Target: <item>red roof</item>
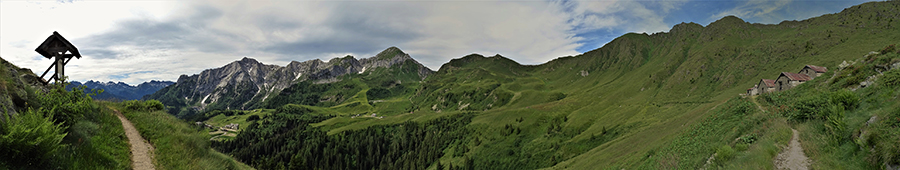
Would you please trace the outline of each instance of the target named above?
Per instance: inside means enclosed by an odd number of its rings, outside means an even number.
[[[807,81],[812,79],[808,76],[804,74],[793,73],[787,72],[782,72],[780,76],[778,77],[784,76],[791,80],[800,81]]]
[[[761,79],[761,82],[764,82],[767,88],[768,87],[775,87],[775,80],[769,79]]]
[[[818,73],[823,73],[827,72],[827,68],[826,67],[811,65],[806,65],[804,68],[804,69],[808,67],[809,68],[813,70]]]

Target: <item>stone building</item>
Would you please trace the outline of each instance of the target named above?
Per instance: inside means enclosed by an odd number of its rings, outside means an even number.
[[[757,94],[760,94],[772,92],[776,91],[775,80],[769,79],[761,79],[755,87],[757,88]]]
[[[826,67],[811,65],[806,65],[799,73],[799,74],[803,74],[808,76],[811,79],[813,79],[819,76],[820,76],[826,72],[827,72],[827,68]]]
[[[790,89],[794,87],[807,81],[811,80],[811,78],[805,74],[794,73],[786,72],[782,72],[776,80],[775,78],[775,87],[777,91],[782,91]]]

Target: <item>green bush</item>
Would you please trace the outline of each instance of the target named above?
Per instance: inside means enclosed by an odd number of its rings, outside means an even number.
[[[94,113],[99,112],[99,106],[95,104],[90,96],[96,95],[98,93],[91,93],[85,94],[83,90],[85,86],[75,88],[71,91],[67,91],[62,87],[55,88],[46,93],[40,93],[36,95],[39,102],[38,107],[32,107],[35,108],[44,108],[52,117],[55,123],[62,123],[64,127],[69,127],[79,119],[88,113]]]
[[[833,140],[833,142],[838,143],[846,138],[845,132],[847,124],[844,121],[844,108],[839,105],[833,105],[827,109],[827,115],[825,116],[826,124],[825,122],[826,129],[830,134]]]
[[[11,118],[4,113],[4,115],[8,121],[2,124],[0,131],[0,155],[4,158],[6,163],[32,166],[34,165],[38,166],[49,158],[56,151],[65,145],[59,144],[67,134],[64,132],[66,128],[60,124],[52,122],[54,116],[47,111],[42,109],[37,110],[29,109],[28,111],[17,114],[18,116]]]
[[[811,95],[802,97],[796,100],[793,106],[795,110],[788,112],[787,117],[792,120],[799,121],[803,121],[811,119],[817,119],[824,118],[826,113],[825,108],[829,107],[830,103],[827,96],[821,94],[819,95]]]
[[[840,105],[846,109],[852,109],[857,107],[859,103],[860,98],[856,94],[851,91],[846,89],[842,89],[831,94],[831,98],[832,102],[836,105]]]
[[[886,71],[882,77],[878,80],[880,85],[881,84],[885,86],[885,87],[894,88],[900,86],[900,69],[894,69],[887,72]]]
[[[896,50],[896,48],[895,44],[892,44],[887,46],[879,52],[882,54],[887,54],[893,52],[897,51]]]
[[[165,107],[160,101],[156,100],[148,100],[144,102],[145,105],[149,112],[150,111],[154,111],[161,110],[165,109]]]
[[[719,163],[720,165],[726,162],[734,157],[736,152],[731,146],[725,145],[721,147],[716,151],[715,160],[715,161]]]
[[[149,100],[145,101],[135,100],[124,101],[125,108],[130,110],[137,111],[154,111],[161,110],[165,109],[165,107],[160,101],[156,100]]]

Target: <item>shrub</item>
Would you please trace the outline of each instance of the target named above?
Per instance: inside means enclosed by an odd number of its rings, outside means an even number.
[[[144,102],[145,105],[149,112],[150,111],[156,111],[165,109],[165,107],[160,101],[156,100],[148,100]]]
[[[550,100],[549,100],[550,102],[555,101],[561,100],[567,97],[567,95],[563,93],[559,92],[557,92],[550,95]]]
[[[827,96],[823,95],[812,95],[799,98],[793,105],[795,109],[794,111],[788,113],[787,117],[792,120],[799,121],[803,121],[811,119],[817,119],[825,117],[825,112],[823,108],[827,108],[830,104]]]
[[[313,111],[303,106],[292,104],[287,104],[277,109],[277,112],[291,114],[297,114],[299,115],[311,112]]]
[[[844,132],[845,132],[846,128],[846,124],[843,119],[844,117],[844,108],[839,105],[833,105],[826,110],[827,114],[825,117],[826,122],[825,125],[826,129],[832,137],[833,142],[838,143],[843,140],[844,140],[846,136]]]
[[[26,165],[38,165],[47,160],[56,151],[65,145],[59,144],[67,134],[63,132],[67,129],[61,124],[53,123],[53,115],[44,109],[35,110],[30,109],[25,112],[19,113],[17,117],[11,118],[3,114],[8,121],[4,123],[0,123],[0,147],[0,156],[8,160],[3,160],[8,163]]]
[[[260,117],[257,115],[253,115],[249,116],[246,120],[248,122],[258,120],[260,120]]]
[[[857,107],[859,103],[860,98],[856,94],[851,91],[846,89],[842,89],[831,94],[831,99],[833,104],[842,106],[846,109],[852,109]]]
[[[896,47],[895,44],[890,44],[892,45],[889,45],[880,51],[881,54],[886,54],[896,51]]]
[[[735,154],[735,151],[731,146],[725,145],[721,147],[716,151],[715,160],[720,164],[722,164],[727,161],[733,158]]]
[[[99,106],[93,103],[93,99],[89,97],[98,94],[94,93],[85,94],[83,90],[85,86],[75,88],[71,91],[66,91],[62,85],[52,89],[46,93],[35,92],[39,102],[38,107],[32,107],[35,108],[45,108],[48,113],[56,123],[62,123],[64,127],[69,127],[77,120],[82,117],[87,113],[99,112]]]
[[[883,76],[878,80],[880,85],[881,84],[885,86],[885,87],[894,88],[900,86],[900,69],[894,69],[887,72],[885,72]]]
[[[137,100],[131,100],[123,102],[125,107],[125,108],[130,110],[137,111],[154,111],[161,110],[165,109],[165,107],[160,101],[156,100],[141,101]]]

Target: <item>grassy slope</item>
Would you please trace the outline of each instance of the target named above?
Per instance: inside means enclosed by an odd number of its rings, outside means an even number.
[[[478,144],[468,144],[471,149],[461,156],[445,155],[441,160],[442,164],[462,165],[465,157],[488,158],[483,160],[476,159],[476,164],[501,164],[532,168],[550,167],[557,168],[590,169],[598,167],[693,168],[703,165],[707,157],[736,137],[751,131],[758,134],[769,134],[758,139],[764,145],[752,145],[745,154],[736,156],[734,165],[766,163],[770,161],[778,143],[785,144],[790,137],[788,123],[769,112],[754,112],[738,116],[723,116],[733,105],[726,102],[763,78],[773,79],[781,72],[795,72],[807,64],[824,66],[834,69],[842,60],[851,60],[900,39],[897,10],[899,1],[861,4],[837,14],[831,14],[802,21],[784,22],[778,25],[749,24],[735,17],[726,17],[705,27],[692,23],[676,25],[670,33],[642,34],[625,34],[601,48],[578,56],[564,57],[538,66],[523,66],[500,56],[486,57],[474,55],[451,61],[417,87],[416,92],[384,99],[394,105],[411,105],[411,111],[374,104],[364,95],[373,83],[361,80],[365,75],[350,78],[364,86],[362,90],[338,105],[321,109],[326,113],[339,116],[314,125],[329,127],[329,134],[376,125],[393,124],[411,120],[420,122],[457,114],[462,110],[482,111],[469,125]],[[375,113],[388,116],[383,119],[349,117],[361,113]],[[684,136],[693,133],[705,134],[705,138],[693,139]],[[720,127],[741,127],[737,130],[713,131]],[[743,118],[758,120],[756,124],[741,123]],[[689,146],[690,141],[699,141],[709,145]],[[691,147],[689,153],[677,153],[684,147]],[[512,135],[502,132],[510,129],[520,133]],[[543,158],[549,161],[522,162]],[[446,149],[446,153],[455,152],[454,147]],[[494,153],[510,153],[501,156]]]
[[[252,169],[252,168],[210,148],[209,145],[209,135],[200,132],[199,129],[188,124],[163,111],[136,111],[128,109],[118,103],[110,104],[122,112],[135,126],[144,138],[148,140],[155,148],[154,153],[155,165],[161,169]]]
[[[128,169],[130,165],[129,149],[121,123],[111,111],[101,108],[94,102],[81,103],[91,110],[78,117],[72,125],[66,128],[66,136],[61,143],[64,146],[54,153],[49,164],[39,165],[27,165],[31,168],[56,168],[60,167],[74,169]],[[46,95],[32,87],[23,83],[20,76],[26,74],[34,74],[26,69],[22,69],[0,58],[0,89],[0,95],[7,96],[15,95],[24,100],[27,107],[19,109],[19,114],[36,114],[31,112],[25,112],[26,109],[39,109],[38,103],[47,102],[34,95]],[[10,70],[18,70],[20,75],[10,75]],[[0,165],[10,164],[14,165],[18,163],[0,161]],[[9,168],[0,166],[0,169]]]

